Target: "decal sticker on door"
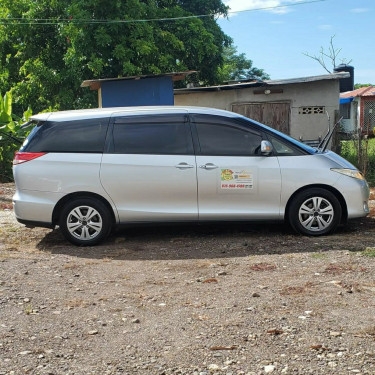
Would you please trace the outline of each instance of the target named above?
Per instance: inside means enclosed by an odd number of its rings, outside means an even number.
[[[241,170],[221,169],[221,189],[253,189],[253,177],[251,172],[246,170]]]

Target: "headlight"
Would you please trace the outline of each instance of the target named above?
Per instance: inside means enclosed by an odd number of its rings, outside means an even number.
[[[331,170],[335,172],[343,174],[347,176],[361,180],[365,180],[365,179],[361,172],[357,170],[350,169],[346,169],[332,168]]]

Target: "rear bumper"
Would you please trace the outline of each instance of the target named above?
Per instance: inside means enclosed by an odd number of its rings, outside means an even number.
[[[55,205],[61,197],[60,194],[26,190],[17,190],[13,198],[13,206],[15,215],[18,222],[32,226],[53,227],[52,220],[52,216]]]
[[[56,226],[51,223],[49,223],[37,221],[24,220],[16,217],[17,221],[22,224],[29,228],[40,227],[48,228],[50,229],[54,229],[55,227]]]

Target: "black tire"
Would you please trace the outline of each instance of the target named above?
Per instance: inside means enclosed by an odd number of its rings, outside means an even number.
[[[325,235],[334,231],[340,223],[342,214],[342,208],[339,201],[334,194],[329,191],[322,188],[311,188],[297,194],[293,199],[289,208],[288,217],[289,223],[296,232],[306,235],[315,236]]]
[[[61,230],[65,238],[70,242],[79,246],[92,246],[97,244],[104,240],[109,234],[112,227],[112,220],[111,215],[107,207],[100,200],[93,198],[77,198],[65,205],[61,212],[59,224]]]

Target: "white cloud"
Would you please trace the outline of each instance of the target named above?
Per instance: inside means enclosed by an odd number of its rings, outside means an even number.
[[[350,12],[355,13],[364,13],[370,11],[370,9],[366,8],[355,8],[350,10],[352,11]]]
[[[225,5],[230,6],[230,14],[233,15],[237,12],[240,12],[250,10],[264,10],[279,14],[284,14],[290,12],[291,8],[285,6],[297,3],[304,0],[224,0]]]

